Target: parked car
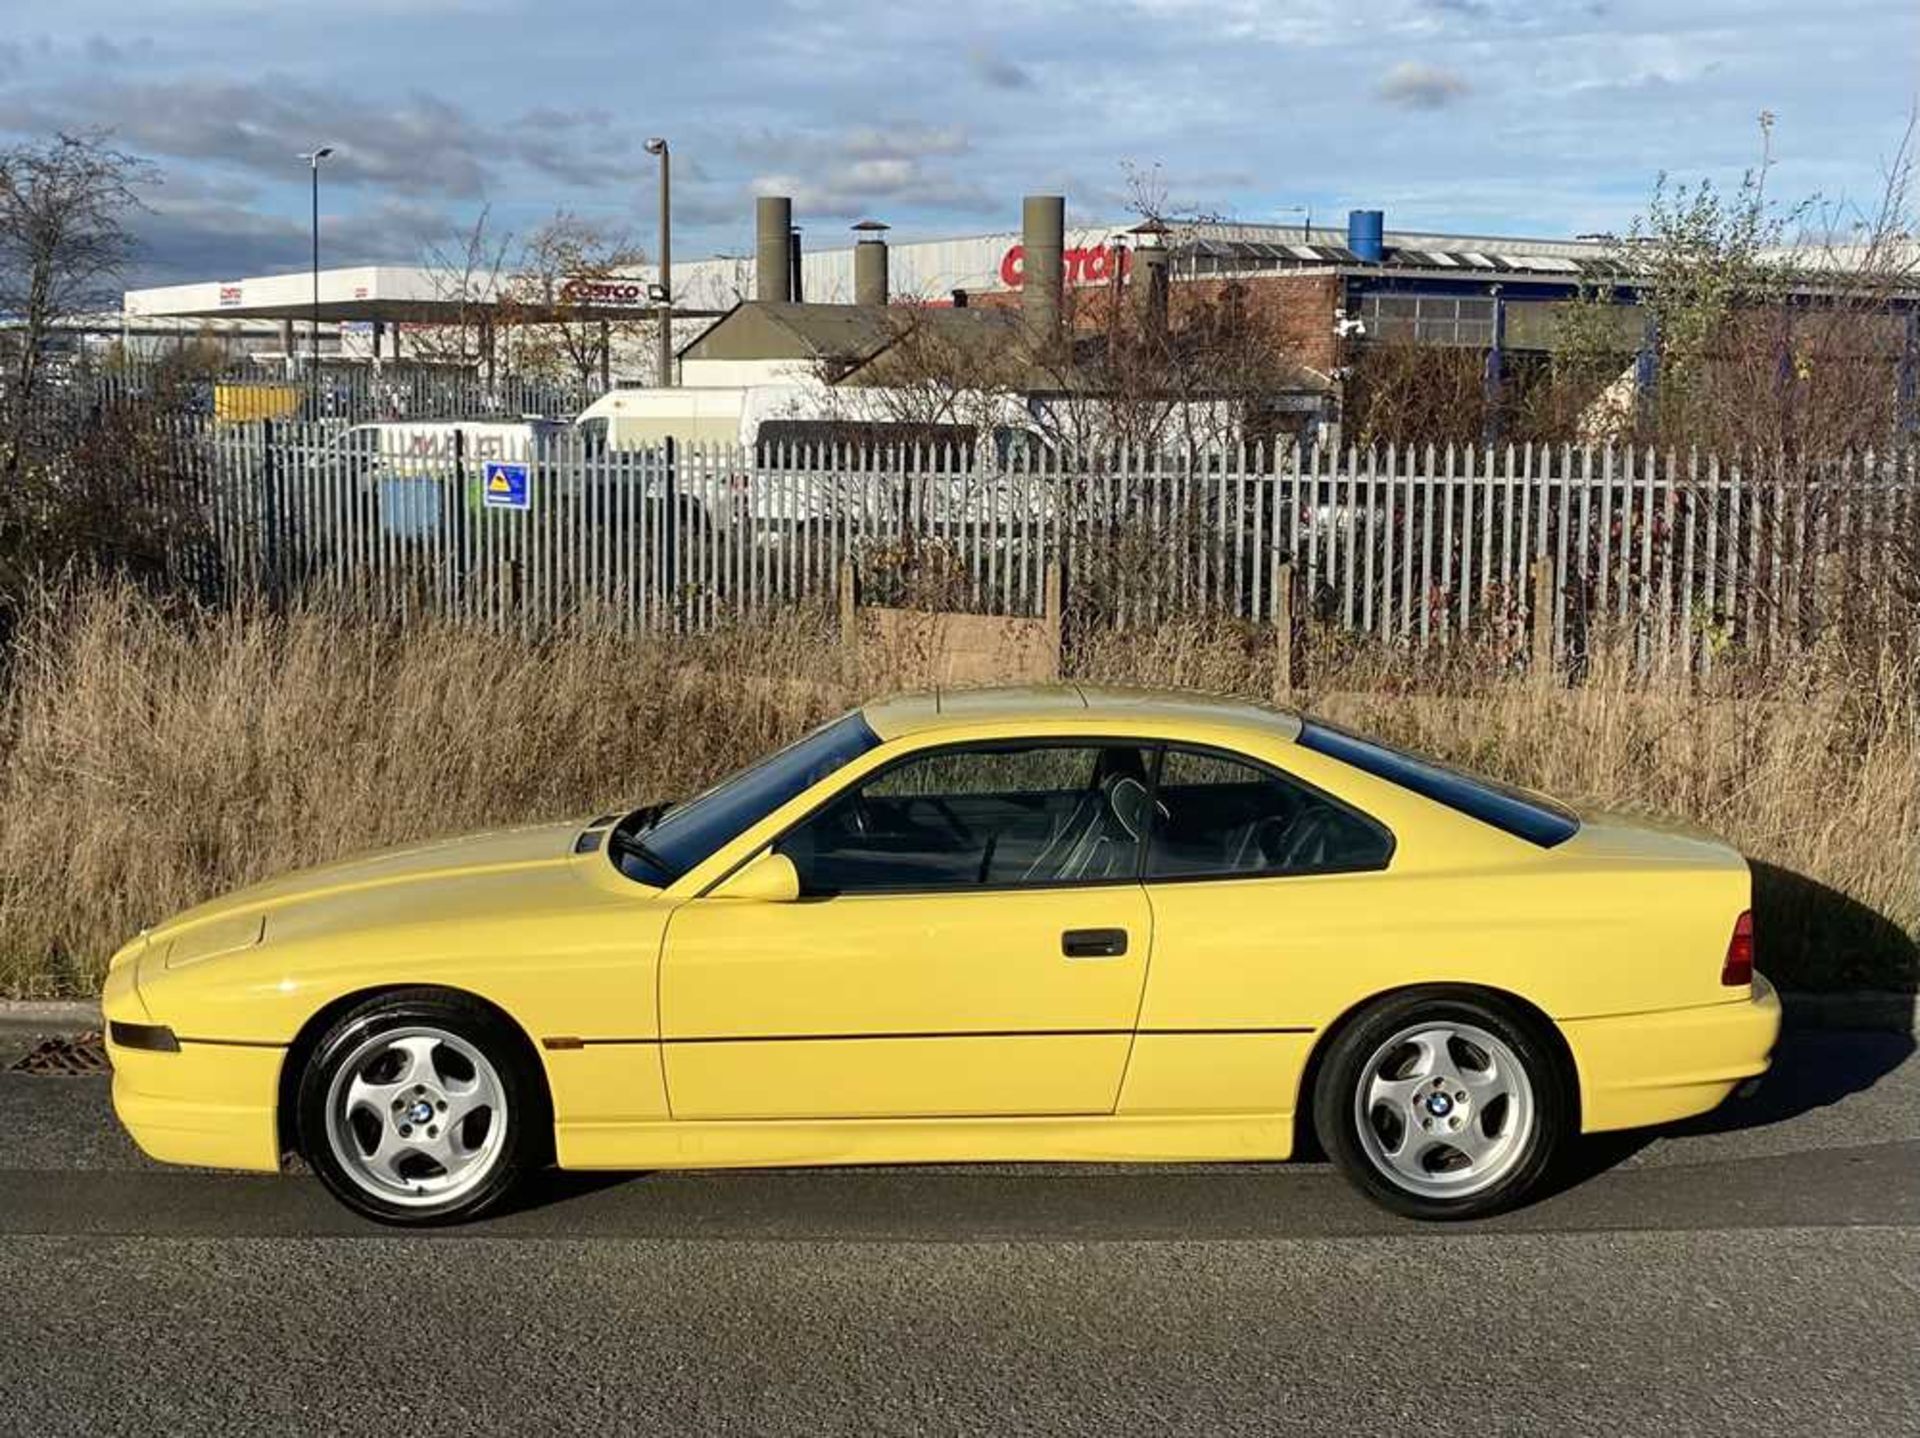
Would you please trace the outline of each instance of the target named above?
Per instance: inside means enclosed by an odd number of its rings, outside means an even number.
[[[116,1111],[143,1149],[162,1161],[272,1171],[297,1152],[347,1206],[392,1224],[440,1222],[484,1213],[530,1168],[609,1169],[976,1160],[1285,1160],[1310,1132],[1364,1193],[1397,1212],[1427,1219],[1486,1215],[1534,1195],[1573,1136],[1700,1114],[1766,1069],[1781,1017],[1776,993],[1753,969],[1748,866],[1710,836],[1567,808],[1266,707],[1193,695],[1062,686],[901,696],[849,713],[686,803],[404,848],[262,883],[189,911],[138,936],[114,957],[103,995]]]

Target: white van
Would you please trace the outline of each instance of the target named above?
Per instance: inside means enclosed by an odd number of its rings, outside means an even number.
[[[986,442],[1003,461],[1012,445],[1041,443],[1039,433],[1022,401],[1010,396],[957,397],[958,407],[981,416],[982,423],[913,423],[899,417],[915,408],[910,398],[868,388],[831,389],[823,383],[806,381],[776,385],[615,389],[592,404],[573,423],[589,454],[626,454],[676,443],[675,491],[708,527],[725,530],[743,522],[769,533],[830,521],[856,507],[896,502],[887,482],[879,476],[846,477],[833,472],[837,454],[893,445],[936,470],[935,454],[972,471],[975,446]],[[1003,502],[958,478],[941,475],[925,497],[943,516],[957,519]]]
[[[487,460],[524,463],[539,457],[552,438],[567,432],[559,421],[529,418],[518,421],[394,421],[357,424],[343,431],[309,461],[315,476],[340,482],[379,530],[404,540],[440,531],[456,502],[475,509],[482,505],[480,488]]]
[[[567,429],[560,421],[529,418],[518,421],[389,421],[357,424],[344,431],[334,442],[336,449],[363,459],[369,472],[389,475],[443,471],[459,461],[478,465],[488,460],[523,462],[535,456],[543,442]]]
[[[635,389],[614,389],[591,404],[574,421],[575,432],[583,438],[590,452],[603,450],[624,451],[657,445],[670,438],[680,442],[729,446],[741,443],[740,424],[745,389]]]

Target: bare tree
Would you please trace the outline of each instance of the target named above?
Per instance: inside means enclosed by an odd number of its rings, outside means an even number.
[[[1412,444],[1476,446],[1484,442],[1487,422],[1485,351],[1423,344],[1409,336],[1374,340],[1358,351],[1346,369],[1342,400],[1345,438],[1361,446]]]
[[[1664,447],[1809,460],[1884,447],[1898,432],[1905,305],[1920,293],[1920,256],[1911,201],[1915,161],[1911,120],[1885,169],[1882,191],[1867,207],[1824,204],[1817,197],[1785,205],[1770,196],[1773,118],[1762,114],[1757,164],[1729,189],[1659,176],[1645,209],[1607,246],[1610,276],[1590,280],[1556,309],[1549,352],[1505,355],[1499,386],[1484,386],[1485,349],[1448,349],[1392,339],[1368,341],[1348,362],[1347,431],[1362,442],[1474,444],[1493,431],[1510,440],[1589,443],[1638,441]]]
[[[1105,287],[1071,290],[1063,302],[1069,345],[1035,355],[1037,365],[1055,370],[1057,394],[1046,410],[1064,440],[1079,447],[1121,444],[1144,449],[1195,452],[1239,443],[1268,444],[1287,433],[1279,401],[1316,385],[1285,326],[1283,306],[1270,300],[1258,286],[1234,279],[1191,279],[1169,286],[1159,298],[1142,293],[1149,276],[1140,248],[1127,255],[1116,247],[1109,262]],[[1165,251],[1170,271],[1198,240],[1203,227],[1224,222],[1221,215],[1173,202],[1161,169],[1124,165],[1130,211]]]
[[[824,355],[813,368],[826,391],[833,418],[892,426],[908,439],[913,431],[987,427],[1006,409],[1002,399],[1013,390],[1008,352],[976,323],[980,317],[922,302],[891,303],[877,323],[865,355]]]
[[[1885,445],[1898,428],[1898,368],[1905,335],[1897,301],[1920,289],[1920,245],[1915,244],[1911,204],[1914,126],[1911,120],[1885,171],[1882,192],[1871,209],[1825,204],[1815,197],[1783,208],[1768,197],[1773,117],[1760,115],[1761,159],[1731,192],[1660,179],[1646,209],[1613,246],[1616,267],[1636,294],[1642,332],[1625,334],[1616,286],[1595,287],[1563,309],[1556,342],[1556,382],[1588,397],[1572,438],[1635,438],[1672,446],[1814,458]]]
[[[576,379],[584,385],[609,367],[615,344],[653,334],[653,326],[637,312],[646,305],[645,287],[632,273],[646,261],[643,251],[624,234],[562,209],[527,238],[503,294],[503,311],[518,328],[515,354],[518,365],[531,373]],[[631,318],[608,318],[608,313],[631,305],[637,313]]]
[[[102,134],[60,134],[49,140],[20,144],[0,151],[0,314],[14,321],[13,354],[8,357],[4,447],[0,469],[10,476],[18,472],[30,416],[42,379],[45,345],[54,326],[62,318],[114,300],[115,282],[135,248],[127,217],[141,206],[135,187],[158,177],[151,164],[111,147]]]
[[[483,206],[471,223],[445,239],[428,245],[424,257],[437,301],[454,306],[452,320],[411,332],[408,345],[413,357],[435,363],[472,367],[482,360],[490,336],[486,333],[504,286],[503,275],[512,235],[494,231],[490,206]]]

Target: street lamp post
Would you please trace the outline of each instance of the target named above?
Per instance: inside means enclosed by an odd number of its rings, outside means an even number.
[[[658,384],[666,388],[674,383],[672,371],[673,351],[671,326],[672,298],[670,219],[670,153],[667,141],[659,136],[645,141],[645,150],[659,159],[659,296],[655,306],[659,321],[657,360]]]
[[[323,146],[300,156],[310,164],[311,184],[311,206],[312,280],[310,326],[310,381],[317,391],[319,363],[319,313],[320,307],[319,284],[319,219],[318,186],[320,162],[333,154],[333,146]]]

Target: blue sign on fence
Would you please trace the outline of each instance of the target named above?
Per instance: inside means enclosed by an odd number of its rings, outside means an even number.
[[[483,466],[482,485],[483,507],[493,509],[528,510],[530,506],[529,468],[527,464],[496,461],[486,461]]]

